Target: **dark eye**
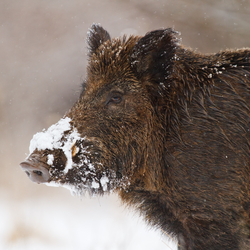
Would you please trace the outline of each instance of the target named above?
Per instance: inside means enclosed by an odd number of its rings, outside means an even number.
[[[122,100],[122,95],[119,93],[113,93],[110,95],[109,96],[106,103],[109,104],[114,103],[112,104],[117,104],[121,102]]]
[[[119,96],[115,96],[111,98],[109,102],[120,103],[122,98]]]

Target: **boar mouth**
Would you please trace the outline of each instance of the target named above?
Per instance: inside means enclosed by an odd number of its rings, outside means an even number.
[[[21,169],[25,172],[32,182],[35,182],[39,184],[42,183],[48,182],[50,177],[50,176],[47,164],[44,163],[39,161],[35,161],[34,159],[30,160],[27,160],[21,163],[20,164]]]

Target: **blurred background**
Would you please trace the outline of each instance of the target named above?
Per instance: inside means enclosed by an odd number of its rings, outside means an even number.
[[[176,249],[176,245],[167,238],[162,232],[151,229],[145,224],[138,214],[122,205],[117,196],[113,195],[100,198],[72,197],[69,191],[62,189],[33,184],[21,170],[18,165],[28,154],[29,142],[34,133],[48,127],[62,117],[78,98],[82,82],[85,76],[87,63],[86,34],[92,23],[101,23],[113,37],[128,34],[143,35],[150,30],[171,27],[181,32],[182,44],[204,53],[214,53],[227,48],[237,48],[250,46],[250,1],[246,0],[100,0],[52,0],[48,1],[32,0],[0,0],[0,249],[9,250],[53,250],[57,249],[64,250],[93,250]]]

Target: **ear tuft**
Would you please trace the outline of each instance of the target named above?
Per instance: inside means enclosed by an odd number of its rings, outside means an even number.
[[[99,47],[102,44],[108,40],[111,40],[111,38],[108,32],[104,29],[98,24],[93,24],[89,30],[88,33],[87,43],[88,45],[89,56],[93,56],[91,55],[96,52],[96,51]]]
[[[147,75],[149,75],[151,79],[157,82],[164,82],[165,80],[171,72],[172,67],[176,49],[178,45],[178,40],[175,35],[179,33],[169,28],[167,29],[157,30],[148,33],[137,42],[134,47],[133,52],[131,56],[131,65],[139,76],[140,77]]]

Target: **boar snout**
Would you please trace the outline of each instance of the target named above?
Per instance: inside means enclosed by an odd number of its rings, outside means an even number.
[[[39,163],[31,162],[27,160],[24,162],[20,163],[20,166],[25,173],[27,174],[31,181],[38,183],[38,184],[41,183],[47,182],[49,179],[49,172],[47,168],[41,163]]]

